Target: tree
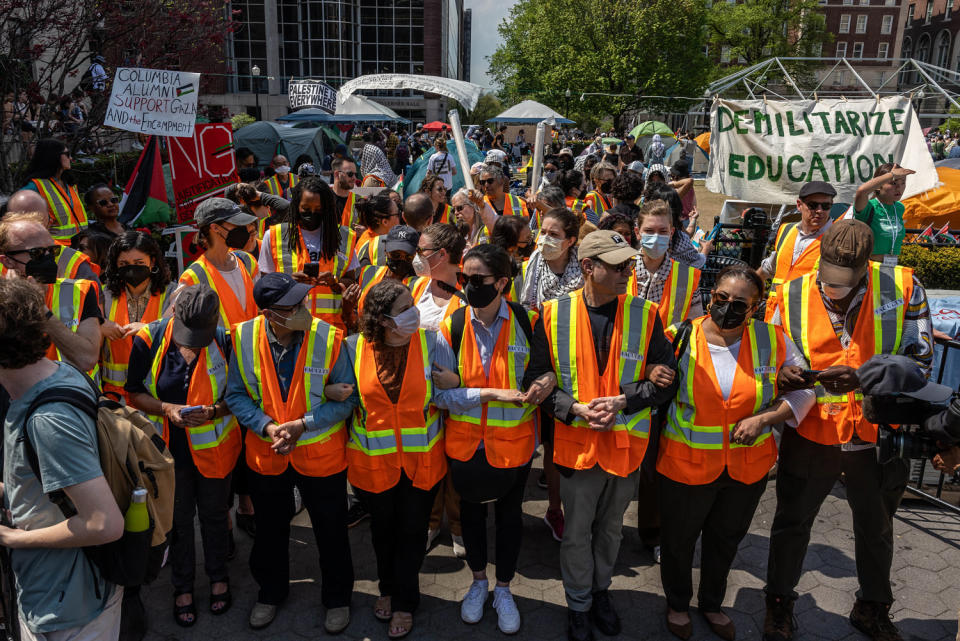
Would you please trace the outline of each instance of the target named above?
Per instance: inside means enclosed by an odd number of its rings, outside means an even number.
[[[490,59],[490,73],[500,87],[500,95],[506,102],[515,103],[525,99],[538,100],[562,112],[567,104],[565,92],[569,88],[574,96],[569,102],[572,120],[579,114],[610,113],[618,130],[624,112],[639,107],[686,110],[690,102],[642,96],[699,96],[707,78],[708,63],[703,51],[703,32],[698,26],[705,21],[705,8],[701,0],[520,0],[498,28],[502,42]],[[580,96],[591,93],[616,94],[612,95]]]

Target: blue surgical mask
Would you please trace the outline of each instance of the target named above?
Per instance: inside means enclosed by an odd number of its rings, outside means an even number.
[[[670,235],[652,234],[641,234],[641,247],[644,254],[649,257],[656,260],[664,256],[669,246],[670,240]]]

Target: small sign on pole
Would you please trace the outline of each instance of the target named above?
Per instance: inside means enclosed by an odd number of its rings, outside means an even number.
[[[337,105],[337,92],[327,84],[319,80],[305,79],[290,79],[288,90],[290,107],[295,110],[302,108],[317,108],[329,114],[335,114]]]
[[[121,67],[116,70],[109,103],[104,118],[104,125],[144,134],[152,134],[173,137],[192,137],[197,113],[200,73]]]

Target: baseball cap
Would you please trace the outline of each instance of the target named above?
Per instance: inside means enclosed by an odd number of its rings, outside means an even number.
[[[486,169],[485,163],[481,162],[477,162],[472,165],[470,169],[470,173],[480,173]]]
[[[629,133],[625,136],[625,140],[634,140],[635,138],[635,137],[632,133]]]
[[[416,253],[420,235],[414,228],[406,225],[397,225],[390,229],[386,236],[384,243],[384,248],[387,253],[400,250],[412,255]]]
[[[259,309],[268,309],[272,307],[292,307],[300,303],[311,289],[311,285],[297,282],[290,274],[279,272],[262,273],[253,290],[254,299]]]
[[[497,163],[504,164],[507,157],[505,152],[501,150],[497,149],[490,149],[485,158],[485,163]]]
[[[627,165],[626,169],[633,172],[641,174],[644,172],[645,168],[644,164],[640,161],[633,161]]]
[[[950,387],[928,381],[923,371],[917,363],[908,357],[899,355],[880,354],[872,357],[858,369],[858,377],[864,394],[883,396],[905,395],[916,399],[934,403],[944,403],[951,398],[953,391]]]
[[[185,347],[194,348],[206,347],[214,340],[220,319],[220,300],[218,294],[210,288],[204,285],[192,285],[184,288],[178,295],[174,314],[172,330],[172,337],[177,344]]]
[[[819,181],[810,181],[803,185],[800,190],[798,195],[801,199],[811,195],[818,194],[827,195],[831,197],[835,197],[837,193],[834,187],[827,182]]]
[[[228,222],[240,226],[246,226],[259,220],[256,216],[243,212],[237,204],[225,198],[215,197],[202,201],[195,211],[194,217],[199,228],[212,223]]]
[[[589,258],[597,258],[610,265],[616,265],[640,254],[618,232],[611,230],[597,230],[586,235],[580,242],[578,249],[578,259]]]
[[[564,154],[568,155],[573,156],[573,153],[572,148],[567,147],[563,147],[558,153],[558,155],[564,155]]]
[[[856,286],[862,279],[873,249],[874,242],[872,230],[863,222],[851,219],[842,219],[834,222],[824,234],[821,241],[821,256],[819,270],[819,281],[830,285],[845,286]]]

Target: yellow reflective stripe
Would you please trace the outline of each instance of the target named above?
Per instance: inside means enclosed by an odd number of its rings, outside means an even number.
[[[214,448],[223,443],[233,430],[237,428],[237,421],[232,417],[228,415],[213,422],[196,427],[187,427],[190,436],[189,442],[192,450],[200,450]],[[214,434],[213,438],[208,437],[211,432]]]

